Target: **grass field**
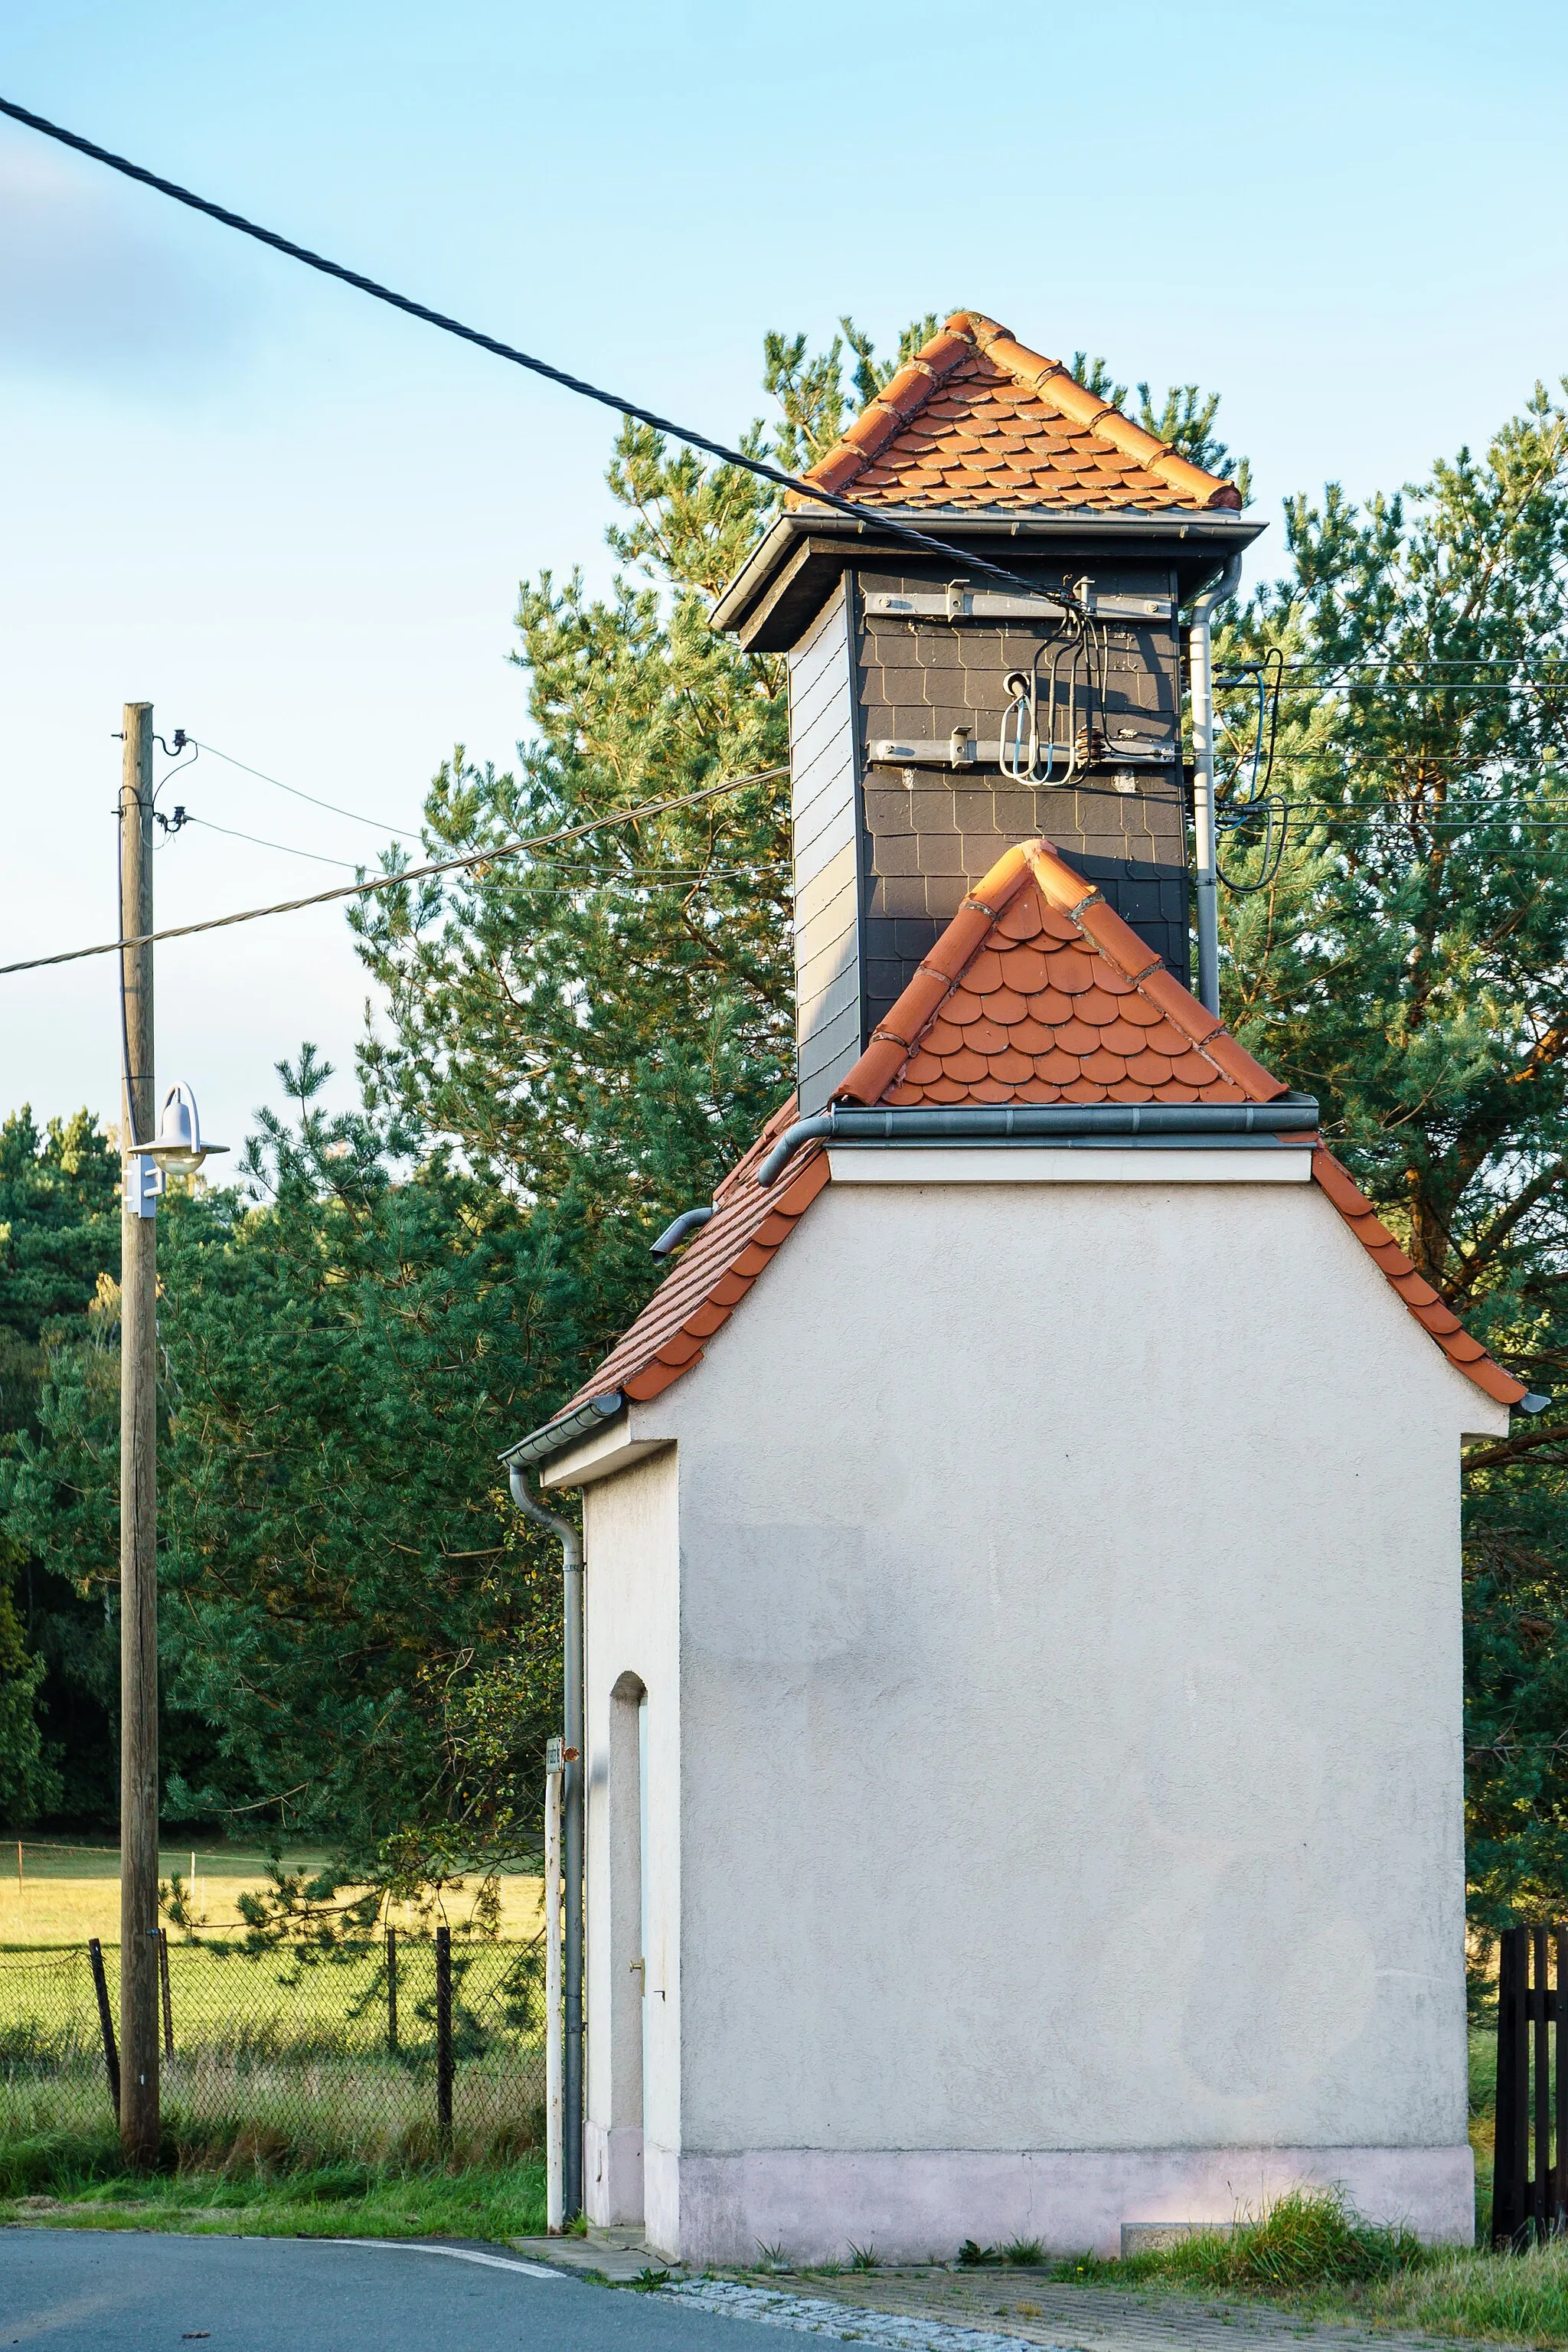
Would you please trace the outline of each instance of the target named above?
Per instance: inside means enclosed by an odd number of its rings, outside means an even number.
[[[0,1948],[84,1944],[92,1936],[110,1942],[119,1937],[119,1855],[110,1848],[65,1843],[23,1843],[19,1875],[15,1841],[0,1848]],[[244,1890],[261,1894],[267,1885],[265,1856],[259,1848],[207,1843],[192,1846],[166,1847],[160,1855],[160,1875],[165,1882],[174,1874],[195,1889],[197,1917],[215,1934],[241,1931],[237,1897]],[[542,1917],[542,1885],[538,1877],[517,1873],[502,1877],[500,1934],[508,1939],[527,1939],[538,1932]],[[456,1928],[470,1916],[479,1883],[475,1877],[448,1891],[443,1916]],[[309,1848],[285,1857],[288,1868],[320,1868],[322,1856]],[[419,1922],[411,1907],[393,1906],[387,1924],[412,1928]]]
[[[381,1939],[323,1956],[271,1948],[256,1957],[209,1939],[169,1945],[168,2022],[174,2046],[162,2058],[163,2108],[174,2142],[192,2160],[208,2161],[242,2146],[267,2161],[391,2163],[437,2153],[435,1948],[409,1937],[398,1940],[396,2042],[394,2047],[385,1948]],[[63,2144],[104,2129],[112,2111],[89,1958],[79,1945],[0,1951],[0,2157],[23,2145]],[[504,1943],[453,1937],[453,2152],[482,2166],[514,2162],[542,2142],[542,1958],[537,1942]],[[118,2028],[119,1948],[103,1948],[110,2020]]]
[[[490,2166],[351,2162],[283,2168],[238,2151],[223,2162],[195,2163],[172,2152],[169,2168],[148,2179],[126,2175],[112,2137],[0,2149],[0,2224],[307,2236],[451,2236],[500,2241],[544,2231],[545,2206],[543,2166],[533,2160]]]

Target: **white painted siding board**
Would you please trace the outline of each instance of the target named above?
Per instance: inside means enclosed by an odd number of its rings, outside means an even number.
[[[853,824],[852,779],[846,771],[834,780],[833,788],[820,793],[795,825],[794,845],[797,863],[796,886],[810,879],[823,862],[819,845],[825,837],[836,835],[839,841],[853,837],[840,830],[846,823]]]
[[[796,842],[796,866],[797,882],[809,879],[825,867],[837,853],[844,849],[853,849],[855,815],[852,803],[845,803],[827,813],[819,830],[808,843]]]
[[[855,732],[858,722],[848,604],[841,586],[823,610],[806,640],[790,657],[790,720],[796,942],[797,1065],[804,1110],[816,1109],[859,1049],[860,992]]]
[[[800,1073],[803,1096],[815,1080],[814,1093],[820,1096],[820,1108],[859,1055],[859,1018],[858,1003],[801,1044]]]
[[[822,714],[807,731],[794,738],[792,744],[794,783],[791,803],[796,815],[816,795],[828,777],[847,770],[851,765],[847,719],[848,709],[847,694]]]
[[[834,931],[855,929],[858,899],[854,863],[855,853],[853,842],[845,845],[801,886],[795,896],[795,924],[797,965],[820,943],[826,920]]]
[[[802,998],[802,1014],[808,1036],[826,1030],[841,1015],[858,1011],[858,974],[852,965],[824,976],[826,984],[815,989],[809,998]]]
[[[815,681],[832,662],[835,653],[847,635],[844,625],[844,595],[841,584],[826,604],[809,634],[788,657],[792,700],[809,690]]]
[[[834,660],[801,691],[792,695],[792,723],[796,739],[804,740],[821,724],[825,717],[835,712],[848,692],[847,645],[842,643],[834,648]]]

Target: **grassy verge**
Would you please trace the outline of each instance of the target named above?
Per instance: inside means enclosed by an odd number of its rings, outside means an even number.
[[[108,2134],[47,2137],[0,2148],[0,2223],[270,2235],[465,2237],[495,2241],[544,2231],[544,2168],[532,2158],[491,2166],[352,2161],[292,2164],[259,2154],[253,2144],[240,2140],[220,2158],[209,2147],[196,2161],[170,2144],[163,2168],[148,2177],[126,2172],[117,2141]]]
[[[1050,2275],[1065,2283],[1127,2288],[1162,2288],[1263,2302],[1321,2322],[1549,2347],[1568,2347],[1568,2242],[1557,2241],[1525,2253],[1495,2255],[1488,2250],[1428,2249],[1406,2231],[1363,2224],[1336,2196],[1293,2191],[1258,2220],[1241,2221],[1232,2231],[1198,2234],[1163,2249],[1118,2261],[1085,2257],[1053,2266]]]

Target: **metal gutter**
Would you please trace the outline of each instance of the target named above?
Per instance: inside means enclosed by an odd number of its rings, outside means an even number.
[[[1276,1148],[1319,1130],[1320,1108],[1314,1098],[1293,1093],[1266,1104],[1016,1104],[885,1108],[839,1106],[792,1125],[761,1163],[756,1180],[763,1188],[773,1184],[795,1151],[809,1141],[885,1147],[938,1142],[992,1145],[1023,1142],[1101,1147]]]
[[[529,1467],[547,1460],[579,1438],[602,1429],[626,1408],[626,1399],[618,1388],[589,1400],[582,1406],[541,1426],[501,1454],[500,1460],[510,1469]]]

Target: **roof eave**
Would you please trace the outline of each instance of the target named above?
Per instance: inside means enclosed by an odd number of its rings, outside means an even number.
[[[1025,509],[916,507],[868,507],[855,518],[825,507],[804,505],[781,513],[721,595],[710,619],[714,629],[739,635],[748,647],[779,651],[780,646],[762,645],[759,630],[765,623],[769,593],[803,547],[813,539],[841,543],[847,555],[869,544],[878,551],[900,555],[913,566],[939,560],[916,548],[900,549],[886,524],[900,524],[952,541],[974,540],[1044,545],[1061,541],[1133,541],[1152,539],[1180,543],[1193,551],[1194,577],[1183,594],[1194,594],[1204,583],[1202,558],[1212,549],[1215,574],[1229,555],[1246,549],[1267,527],[1266,520],[1234,509],[1039,508]]]

